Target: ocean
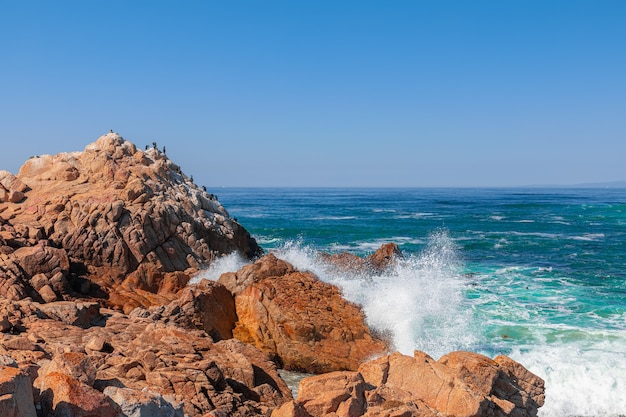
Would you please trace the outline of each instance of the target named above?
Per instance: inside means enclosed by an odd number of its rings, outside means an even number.
[[[436,358],[453,350],[471,350],[491,357],[506,354],[546,380],[546,403],[538,415],[544,417],[626,415],[626,189],[282,189],[221,189],[213,190],[227,209],[252,234],[266,251],[274,251],[298,268],[315,272],[323,280],[340,286],[346,298],[362,305],[370,326],[391,336],[397,350],[410,355],[416,348]],[[405,256],[394,268],[381,275],[337,274],[316,261],[316,251],[368,255],[386,242],[396,242]],[[225,271],[238,269],[244,262],[234,255],[215,263],[206,274],[215,278]]]

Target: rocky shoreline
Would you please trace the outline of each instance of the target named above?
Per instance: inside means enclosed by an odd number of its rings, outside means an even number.
[[[112,131],[79,152],[33,157],[24,164],[17,175],[0,170],[0,415],[5,416],[295,416],[535,416],[544,399],[544,382],[507,356],[491,359],[470,352],[453,352],[437,361],[418,351],[411,357],[392,352],[388,342],[369,329],[360,307],[343,299],[340,289],[263,251],[242,225],[232,218],[216,198],[186,176],[155,144],[142,150]],[[320,258],[340,269],[383,269],[401,253],[391,243],[365,259],[346,254],[320,254]],[[189,284],[190,279],[218,258],[236,251],[252,262],[236,272],[223,274],[218,280]],[[301,381],[297,400],[278,373],[278,368],[319,374]]]

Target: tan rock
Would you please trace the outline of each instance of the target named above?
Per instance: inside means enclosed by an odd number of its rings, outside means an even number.
[[[92,337],[91,337],[85,345],[85,348],[94,351],[103,351],[105,348],[107,341],[105,337],[101,335],[96,335]]]
[[[44,304],[40,306],[41,311],[49,317],[67,324],[87,328],[96,320],[100,317],[100,307],[98,302],[83,302],[61,301]]]
[[[9,172],[4,170],[0,170],[0,185],[5,189],[9,191],[17,191],[23,193],[28,190],[28,186],[15,176]]]
[[[47,303],[51,302],[56,301],[58,297],[57,296],[54,291],[50,286],[46,284],[38,290],[37,290],[43,301]]]
[[[23,336],[17,336],[9,337],[1,341],[0,340],[0,345],[4,346],[6,349],[15,350],[30,351],[34,351],[38,349],[38,346],[29,339],[27,335]]]
[[[281,406],[281,407],[276,409],[272,412],[271,417],[312,417],[304,408],[301,404],[295,401],[289,401]]]

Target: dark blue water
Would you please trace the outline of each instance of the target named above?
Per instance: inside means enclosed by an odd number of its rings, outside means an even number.
[[[547,381],[547,401],[540,416],[586,415],[599,416],[626,414],[626,189],[213,189],[229,212],[243,224],[266,250],[275,250],[299,268],[312,270],[325,280],[341,286],[346,297],[362,304],[371,325],[392,334],[398,350],[409,353],[418,348],[436,357],[455,349],[469,349],[493,356],[503,353],[515,358]],[[315,251],[344,252],[367,255],[386,242],[396,242],[406,258],[391,272],[375,277],[339,275],[316,262]]]

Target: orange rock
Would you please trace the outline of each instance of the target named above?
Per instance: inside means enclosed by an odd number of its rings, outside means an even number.
[[[105,417],[118,417],[121,411],[115,404],[110,401],[100,392],[77,380],[65,374],[53,372],[39,378],[34,382],[40,391],[42,408],[45,415],[70,415],[73,417],[90,417],[94,416]]]
[[[365,392],[366,388],[366,384],[361,374],[354,372],[333,372],[303,379],[299,384],[298,395],[298,403],[301,404],[308,414],[315,416],[327,415],[331,413],[336,413],[343,416],[359,416],[363,414],[366,408]]]
[[[311,273],[296,271],[294,267],[270,254],[234,273],[225,274],[218,280],[235,293],[235,303],[238,321],[232,335],[245,342],[253,344],[274,358],[287,369],[316,373],[338,370],[356,370],[360,363],[386,351],[385,343],[372,336],[359,307],[345,300],[337,287],[323,282]]]

